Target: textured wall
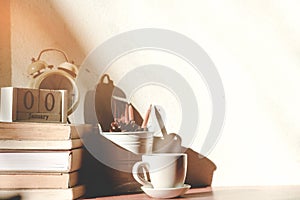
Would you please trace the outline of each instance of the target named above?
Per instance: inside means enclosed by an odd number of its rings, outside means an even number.
[[[218,2],[190,0],[186,1],[180,0],[176,1],[118,0],[113,1],[105,0],[89,0],[85,1],[77,0],[54,1],[42,0],[21,1],[11,0],[11,16],[12,84],[18,86],[27,84],[26,67],[30,62],[30,58],[37,55],[42,48],[55,47],[65,50],[69,57],[79,64],[89,52],[110,37],[121,32],[144,27],[151,27],[169,29],[179,32],[189,37],[202,46],[215,63],[222,79],[225,88],[226,100],[226,119],[221,137],[215,148],[209,156],[218,166],[214,179],[213,185],[247,185],[300,184],[300,140],[299,131],[300,95],[299,91],[300,79],[300,61],[299,56],[300,46],[299,1],[238,1],[234,0]],[[52,56],[53,62],[59,62],[60,57]],[[124,64],[134,64],[135,60],[127,60]]]
[[[12,79],[11,72],[11,47],[10,43],[11,39],[10,20],[10,1],[8,0],[4,0],[0,2],[0,11],[1,15],[0,20],[0,49],[0,86],[10,86],[11,84],[11,77]]]
[[[85,55],[82,50],[78,40],[81,39],[75,37],[61,15],[54,7],[51,1],[43,0],[35,0],[31,1],[11,1],[11,26],[12,34],[11,32],[12,60],[12,71],[13,75],[12,86],[27,86],[29,79],[27,75],[27,67],[31,62],[32,57],[36,58],[41,50],[47,48],[57,48],[63,50],[68,56],[70,60],[74,60],[76,64],[80,64],[82,61]],[[46,61],[50,64],[55,64],[62,63],[64,59],[61,54],[54,52],[42,54],[42,59]]]

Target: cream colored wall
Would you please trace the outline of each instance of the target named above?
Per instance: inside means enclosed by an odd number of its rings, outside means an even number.
[[[11,36],[10,25],[10,1],[8,0],[4,0],[0,2],[0,11],[1,15],[0,20],[0,49],[0,87],[7,86],[11,85],[11,81],[12,77],[11,72],[11,49],[10,40]]]
[[[300,125],[299,121],[300,105],[300,95],[299,91],[300,79],[300,61],[299,57],[300,45],[300,24],[298,10],[300,3],[292,0],[284,1],[275,0],[271,1],[241,1],[233,0],[223,1],[167,0],[163,1],[153,0],[117,0],[113,1],[105,0],[63,0],[35,0],[27,1],[11,0],[11,30],[12,86],[25,86],[29,80],[26,73],[26,68],[32,56],[36,57],[41,49],[49,47],[56,47],[64,50],[79,65],[89,52],[107,39],[119,33],[134,29],[152,27],[172,30],[184,34],[202,46],[215,63],[223,82],[226,96],[226,118],[221,137],[214,150],[207,156],[219,166],[214,177],[213,185],[261,185],[284,184],[300,184]],[[53,56],[54,62],[59,62],[60,57]]]
[[[12,0],[11,3],[11,37],[12,59],[12,86],[27,86],[29,79],[27,75],[27,67],[31,62],[32,57],[36,58],[41,50],[47,48],[56,48],[64,50],[68,56],[70,60],[74,60],[76,64],[80,64],[85,56],[86,54],[82,49],[79,39],[72,33],[68,25],[61,14],[57,12],[55,6],[51,1],[43,0],[24,1]],[[64,59],[61,54],[54,52],[42,54],[42,59],[51,64],[63,63]]]

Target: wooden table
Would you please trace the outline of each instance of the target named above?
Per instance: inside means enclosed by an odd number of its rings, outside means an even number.
[[[240,187],[216,187],[210,188],[212,187],[202,188],[193,188],[189,190],[186,194],[181,197],[174,199],[179,200],[300,200],[300,185],[296,186],[262,186]],[[135,194],[115,196],[94,198],[94,200],[108,199],[121,200],[129,199],[132,200],[144,200],[149,199],[156,200],[149,197],[143,193],[139,194]]]

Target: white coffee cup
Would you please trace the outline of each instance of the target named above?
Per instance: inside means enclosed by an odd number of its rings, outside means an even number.
[[[133,176],[136,181],[143,185],[149,185],[155,188],[175,188],[183,186],[186,178],[187,168],[187,154],[183,153],[156,153],[154,154],[146,154],[142,156],[142,161],[135,163],[132,169]],[[147,174],[149,174],[150,180],[148,179]],[[143,176],[141,176],[141,172],[144,172]]]

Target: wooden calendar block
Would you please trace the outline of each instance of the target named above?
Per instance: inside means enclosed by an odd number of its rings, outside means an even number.
[[[1,96],[0,121],[10,122],[19,121],[42,122],[59,122],[66,123],[67,121],[67,90],[55,90],[39,89],[23,88],[5,87],[1,89]]]
[[[60,114],[44,113],[17,113],[17,120],[15,121],[21,121],[40,122],[60,122],[61,116]]]
[[[61,109],[60,107],[61,105],[62,95],[63,94],[59,92],[55,92],[52,90],[40,90],[39,107],[39,112],[46,113],[59,113]]]
[[[39,101],[39,92],[38,90],[34,90],[19,88],[16,93],[17,95],[17,111],[20,112],[38,112],[39,106],[37,102]]]

